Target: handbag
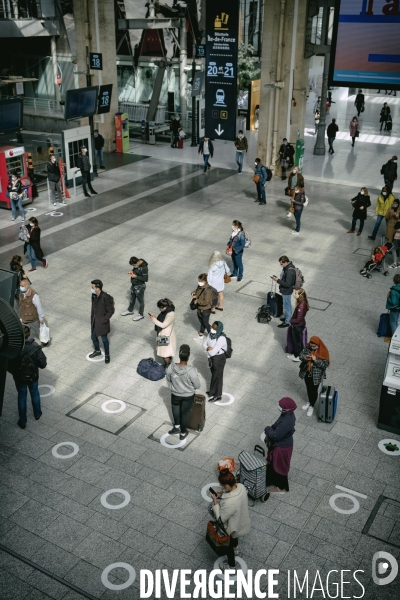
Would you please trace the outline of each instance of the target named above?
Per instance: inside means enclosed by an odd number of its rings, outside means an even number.
[[[231,282],[231,278],[229,274],[225,273],[224,276],[224,283],[227,284]]]
[[[197,304],[195,302],[195,298],[192,298],[191,302],[190,302],[189,306],[191,310],[196,310],[197,308]]]
[[[225,253],[227,254],[225,255],[232,256],[232,251],[233,253],[232,246],[228,245],[227,245]]]
[[[209,521],[207,524],[207,533],[213,542],[217,546],[221,546],[225,547],[229,546],[230,538],[226,531],[220,518],[216,521]]]
[[[309,199],[306,195],[305,197],[305,200],[303,204],[303,207],[307,207],[309,204]]]
[[[357,131],[356,129],[355,136],[357,138],[358,138],[360,134],[358,129]]]
[[[260,179],[260,176],[258,175],[254,175],[253,178],[252,178],[255,183],[258,183]]]
[[[289,187],[287,186],[284,190],[284,194],[287,196],[291,196],[291,192]]]
[[[26,226],[24,224],[20,229],[19,236],[18,234],[18,239],[25,242],[28,242],[29,238],[29,232]]]
[[[168,346],[170,343],[170,336],[157,336],[156,340],[157,344],[157,346]]]
[[[40,342],[46,344],[50,341],[50,338],[49,327],[47,327],[45,323],[41,323],[40,325],[40,329],[39,338]]]

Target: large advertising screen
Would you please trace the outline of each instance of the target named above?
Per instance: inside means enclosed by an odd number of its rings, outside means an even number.
[[[400,0],[337,0],[336,5],[332,44],[330,71],[330,84],[340,86],[363,86],[369,88],[389,88],[400,89]]]
[[[65,120],[70,120],[93,116],[97,110],[98,86],[93,86],[91,87],[83,88],[72,90],[68,90],[66,94],[65,107],[65,115],[64,113]]]
[[[10,132],[14,131],[18,131],[22,128],[23,108],[23,99],[7,99],[5,100],[0,100],[0,133]]]

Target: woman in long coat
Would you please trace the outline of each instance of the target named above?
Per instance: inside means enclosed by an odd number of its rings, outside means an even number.
[[[397,221],[400,220],[400,204],[399,200],[395,199],[392,206],[387,210],[385,217],[387,225],[386,232],[386,238],[389,242],[393,242],[394,232],[395,234],[394,226]]]
[[[40,242],[41,231],[39,225],[38,221],[35,217],[29,218],[29,240],[27,246],[27,250],[31,265],[32,268],[28,272],[36,271],[36,259],[43,263],[42,264],[45,269],[48,265],[48,261],[44,258],[44,254],[41,247]]]
[[[367,209],[371,204],[370,197],[368,193],[368,189],[366,187],[362,187],[358,195],[351,200],[350,201],[353,207],[352,221],[351,228],[347,233],[355,233],[356,223],[358,219],[360,221],[359,230],[356,236],[360,236],[363,230],[364,224],[367,217]]]
[[[356,136],[357,138],[357,133],[360,129],[360,124],[357,117],[355,115],[351,121],[350,120],[349,127],[350,135],[352,139],[352,146],[354,147]]]
[[[164,369],[168,366],[172,360],[176,352],[175,314],[175,308],[171,300],[165,298],[158,301],[156,306],[160,309],[160,313],[157,318],[154,314],[150,314],[150,318],[154,324],[157,338],[162,337],[169,337],[169,343],[166,345],[160,345],[156,341],[157,347],[157,356],[164,358]]]

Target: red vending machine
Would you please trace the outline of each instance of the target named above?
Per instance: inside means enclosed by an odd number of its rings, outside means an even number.
[[[10,209],[11,207],[10,200],[6,195],[8,183],[12,172],[16,172],[21,181],[24,196],[23,201],[24,205],[32,202],[32,184],[28,176],[26,152],[23,146],[18,147],[10,146],[2,146],[0,149],[0,207]]]
[[[129,152],[130,147],[129,140],[129,115],[126,113],[116,113],[115,118],[116,144],[116,152]]]

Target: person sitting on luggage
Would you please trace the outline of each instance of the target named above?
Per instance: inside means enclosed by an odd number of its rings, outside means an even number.
[[[239,549],[238,544],[239,538],[249,533],[251,525],[249,513],[247,491],[244,485],[237,482],[235,477],[228,469],[224,469],[219,474],[218,479],[219,483],[224,490],[222,494],[215,495],[211,494],[213,505],[213,511],[217,520],[221,519],[226,531],[230,536],[229,546],[227,548],[227,561],[220,562],[219,567],[222,571],[228,570],[235,570],[238,568],[234,556],[239,554]]]
[[[308,402],[302,406],[302,410],[307,410],[307,416],[311,417],[314,411],[314,407],[318,397],[318,390],[321,383],[325,376],[326,370],[330,363],[329,351],[321,339],[316,336],[312,336],[306,348],[302,350],[299,356],[301,362],[300,366],[299,377],[305,381],[307,390]]]
[[[174,426],[169,432],[169,435],[180,434],[180,439],[184,440],[188,434],[187,428],[194,399],[196,389],[200,389],[200,382],[198,373],[196,368],[192,366],[188,366],[188,362],[190,355],[190,347],[186,344],[180,345],[179,354],[180,363],[176,363],[172,362],[165,371],[167,380],[171,390],[171,402]]]
[[[376,264],[382,261],[384,257],[391,248],[392,244],[388,242],[386,245],[374,247],[371,254],[371,259],[365,263],[363,269],[359,272],[363,277],[367,277],[370,273],[370,269],[373,264]],[[397,266],[397,262],[390,266],[393,267]]]
[[[223,333],[223,323],[219,321],[216,321],[212,324],[210,332],[204,342],[203,346],[207,353],[209,359],[209,363],[211,371],[211,381],[209,390],[207,393],[209,402],[215,402],[221,400],[223,387],[223,374],[226,361],[227,340],[226,339],[225,333]]]
[[[389,311],[390,327],[393,336],[398,326],[398,322],[400,313],[400,274],[396,274],[393,279],[394,286],[391,287],[387,295],[386,309],[390,310]]]
[[[291,328],[289,329],[293,339],[293,354],[288,354],[287,357],[295,362],[300,362],[299,354],[303,348],[302,338],[304,329],[306,328],[305,316],[309,309],[309,305],[306,292],[302,287],[294,291],[294,297],[296,301],[296,305],[290,321]]]

